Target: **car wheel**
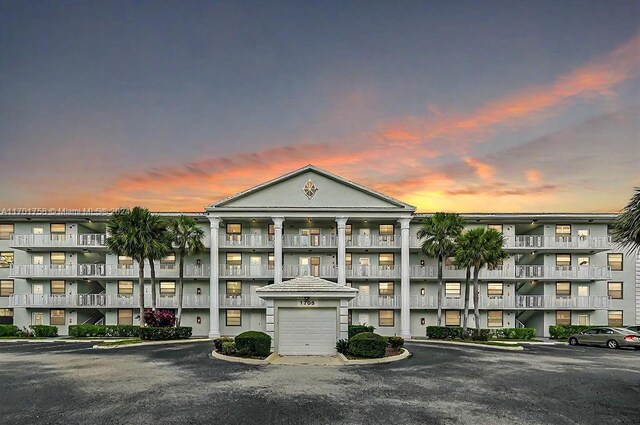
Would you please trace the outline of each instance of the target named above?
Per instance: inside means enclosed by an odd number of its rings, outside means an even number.
[[[570,345],[575,346],[579,345],[579,343],[577,339],[578,338],[573,337],[571,338],[570,338],[568,342],[569,342]]]
[[[619,345],[617,341],[613,340],[609,340],[608,342],[607,340],[607,348],[614,349],[620,348],[619,347]]]

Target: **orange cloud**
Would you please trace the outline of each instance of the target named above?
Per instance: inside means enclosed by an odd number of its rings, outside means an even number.
[[[469,166],[473,167],[476,173],[481,179],[486,180],[491,180],[496,172],[494,167],[486,163],[484,163],[476,159],[469,157],[465,157],[464,160]]]
[[[537,170],[533,169],[529,169],[525,171],[526,180],[532,183],[536,183],[540,181],[541,179],[541,172]]]

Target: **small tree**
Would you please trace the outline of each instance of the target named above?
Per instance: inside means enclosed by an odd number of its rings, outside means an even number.
[[[635,192],[629,202],[618,216],[614,225],[613,234],[615,241],[623,247],[627,248],[629,252],[634,250],[640,248],[640,186],[633,189]]]
[[[145,256],[149,263],[150,267],[151,293],[152,302],[151,303],[152,311],[156,311],[157,295],[157,291],[155,267],[155,262],[164,258],[168,255],[173,252],[170,236],[167,230],[167,224],[159,215],[151,214],[148,221],[149,231],[152,238],[151,243],[148,244],[146,248]]]
[[[425,255],[436,258],[438,262],[438,288],[437,311],[437,325],[440,326],[442,320],[443,274],[443,263],[446,258],[453,255],[455,251],[455,240],[461,233],[464,227],[464,220],[457,214],[451,213],[437,212],[433,216],[425,218],[417,234],[418,238],[422,239],[421,252]]]
[[[473,241],[469,237],[469,232],[463,232],[458,238],[456,242],[455,260],[457,265],[460,267],[464,267],[466,271],[465,286],[463,298],[464,307],[463,308],[463,331],[466,336],[468,326],[469,304],[471,280],[471,273],[474,263],[473,264],[474,248],[472,243]]]

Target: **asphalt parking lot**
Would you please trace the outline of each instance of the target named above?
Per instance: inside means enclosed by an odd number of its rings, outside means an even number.
[[[89,343],[18,343],[0,343],[0,416],[2,424],[62,423],[97,424],[108,423],[325,424],[386,424],[390,423],[453,424],[638,424],[640,413],[640,351],[561,346],[532,347],[520,352],[461,347],[406,345],[415,356],[402,362],[371,366],[255,366],[228,363],[209,358],[211,343],[183,344],[103,350],[92,349]]]

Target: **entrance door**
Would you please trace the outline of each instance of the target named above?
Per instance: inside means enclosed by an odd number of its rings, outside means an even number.
[[[370,317],[368,313],[360,313],[359,316],[359,324],[364,325],[370,325]]]
[[[310,272],[311,276],[318,277],[320,276],[320,257],[310,257]]]
[[[278,308],[278,329],[277,333],[279,354],[284,355],[336,355],[335,345],[337,338],[337,308]]]
[[[360,229],[359,230],[359,246],[364,247],[372,246],[371,245],[371,233],[370,229],[366,228],[362,228]]]
[[[251,256],[250,259],[250,276],[260,276],[261,274],[261,257],[259,256]]]
[[[263,313],[258,311],[253,311],[250,313],[251,327],[252,330],[265,331],[266,327],[265,328],[263,317]]]
[[[33,305],[43,305],[45,304],[44,295],[44,285],[42,284],[33,284],[32,286],[33,300]]]
[[[308,257],[300,257],[299,260],[299,271],[298,275],[301,276],[310,276],[310,258]]]
[[[370,286],[368,285],[360,285],[359,287],[359,291],[358,295],[359,299],[359,303],[357,303],[361,306],[369,306],[370,304]]]
[[[32,324],[35,325],[43,325],[44,323],[44,314],[41,312],[34,312],[32,315]]]

